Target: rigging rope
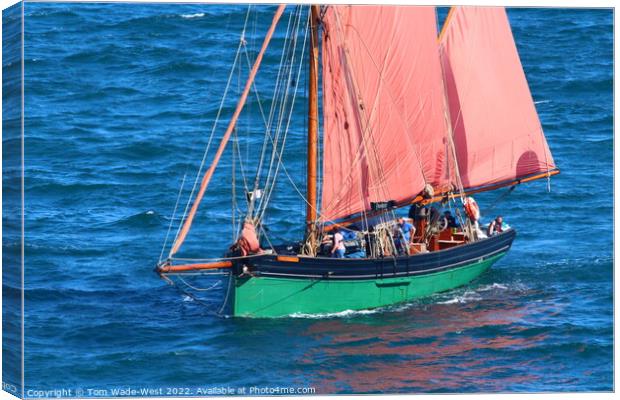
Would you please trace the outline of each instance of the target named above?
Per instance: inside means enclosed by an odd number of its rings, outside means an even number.
[[[214,136],[215,132],[232,79],[233,74],[238,60],[239,54],[244,38],[248,20],[252,5],[249,5],[246,14],[243,30],[242,30],[240,43],[237,49],[227,82],[212,128],[205,151],[204,151],[200,166],[197,173],[196,177],[182,216],[180,220],[179,226],[175,234],[175,242],[178,237],[181,228],[186,217],[190,202],[193,197],[198,180],[204,166],[208,152]],[[186,175],[185,173],[183,180],[177,199],[170,225],[169,226],[162,249],[159,260],[161,262],[168,240],[169,234],[171,230],[174,219],[185,182]]]
[[[288,38],[292,29],[290,25],[291,18],[289,21],[289,25],[287,28],[287,35],[285,39],[285,46],[282,53],[280,66],[278,71],[278,75],[276,81],[276,94],[270,110],[269,120],[266,118],[256,81],[253,86],[254,92],[257,99],[259,110],[266,128],[266,134],[261,155],[266,152],[267,147],[269,144],[274,147],[279,147],[271,133],[271,128],[275,115],[275,110],[278,105],[282,103],[281,97],[283,96],[285,85],[282,84],[286,73],[283,69],[285,55],[290,53],[288,45],[289,43]],[[278,152],[276,150],[275,154],[277,157],[277,168],[281,167],[284,173],[291,185],[302,201],[306,204],[310,205],[304,194],[291,176],[282,158],[282,151]],[[256,182],[260,182],[260,176],[261,168],[257,168],[257,177],[255,180],[254,190],[258,189]],[[305,49],[305,43],[307,42],[308,26],[306,26],[304,37],[304,44],[301,49]],[[249,65],[250,62],[246,52],[246,59]],[[249,211],[253,211],[253,206],[249,206]],[[299,23],[296,21],[294,27]],[[300,59],[303,61],[303,54]],[[320,213],[317,209],[317,214],[320,215]],[[299,82],[298,78],[295,82]],[[261,161],[258,165],[262,165]],[[262,213],[263,217],[265,213]],[[309,12],[308,17],[310,18]]]
[[[197,174],[186,204],[184,210],[180,223],[175,235],[175,239],[173,243],[177,241],[185,220],[199,180],[202,173],[213,138],[215,134],[228,92],[230,87],[241,49],[243,45],[247,24],[251,9],[251,5],[249,5],[239,43],[235,56],[227,81],[224,91],[211,131]],[[172,254],[172,249],[170,255]]]
[[[298,89],[302,68],[302,61],[300,64],[295,81],[295,86],[293,90],[292,98],[287,120],[284,130],[284,136],[282,142],[280,151],[274,153],[279,158],[275,168],[275,173],[271,182],[268,193],[265,197],[264,205],[261,211],[260,207],[259,222],[263,218],[273,191],[275,187],[276,182],[280,167],[282,164],[282,155],[284,151],[287,137],[294,109],[295,101]],[[302,50],[300,58],[303,62],[303,59],[305,52],[308,29],[306,29],[302,46]],[[291,66],[295,63],[295,57],[296,43],[292,53]],[[301,21],[301,6],[298,21],[298,29]],[[292,71],[292,66],[288,77],[290,78]],[[287,98],[288,96],[288,90],[287,92]]]
[[[188,287],[193,290],[198,291],[209,291],[217,287],[220,283],[220,281],[215,282],[214,284],[207,288],[198,288],[191,285],[186,281],[182,278],[181,274],[180,274],[177,276],[179,280],[180,280]]]
[[[159,259],[159,263],[161,263],[166,246],[168,242],[168,240],[177,210],[184,185],[187,174],[184,174],[178,194],[170,221],[170,222],[165,238],[160,255]]]
[[[495,210],[498,204],[506,198],[516,189],[517,185],[513,185],[507,190],[505,192],[500,194],[489,207],[485,210],[487,213],[491,213],[491,211]]]
[[[227,129],[213,158],[212,164],[205,173],[200,184],[200,188],[192,205],[191,209],[171,250],[170,256],[177,252],[182,244],[190,228],[201,200],[202,199],[219,161],[224,151],[233,129],[242,110],[263,57],[268,45],[275,30],[278,21],[284,11],[285,5],[281,4],[277,9],[260,51],[251,70],[243,92],[238,102]]]
[[[336,20],[336,26],[335,33],[339,37],[344,49],[344,66],[346,75],[349,79],[349,83],[352,87],[358,103],[358,107],[354,107],[358,112],[357,116],[359,125],[363,126],[361,142],[352,164],[356,166],[365,158],[369,162],[371,173],[375,171],[377,175],[376,181],[383,183],[377,188],[375,188],[376,194],[380,197],[387,198],[389,194],[385,178],[386,174],[382,164],[377,145],[374,139],[370,122],[377,108],[384,81],[383,76],[383,68],[379,68],[365,42],[360,37],[359,39],[366,49],[375,68],[379,74],[379,81],[380,85],[375,96],[370,115],[367,115],[367,107],[362,107],[363,101],[357,89],[359,87],[356,76],[351,68],[349,68],[348,56],[349,50],[347,44],[346,38],[344,37],[342,24],[339,13],[334,9]],[[396,214],[391,210],[375,217],[381,222],[387,222],[390,218],[394,219]],[[361,214],[362,220],[363,230],[369,230],[369,225],[367,214],[368,210],[362,210]],[[361,199],[362,204],[367,205],[369,199],[364,194],[363,182],[359,181]],[[345,182],[341,187],[338,193],[326,207],[327,208],[331,207],[338,198],[343,189],[348,186]],[[419,156],[416,151],[415,155],[419,165],[422,176],[426,183],[426,180]],[[402,120],[403,116],[396,112],[404,129],[407,130],[407,124]],[[354,168],[351,168],[351,171],[345,181],[351,180],[351,174]],[[395,102],[388,91],[388,96],[394,106]],[[373,156],[372,159],[364,157],[364,154]],[[387,61],[387,57],[385,58],[384,66]],[[324,227],[325,221],[322,224]]]
[[[284,43],[277,74],[276,83],[274,90],[274,97],[275,101],[272,102],[268,119],[266,125],[266,135],[263,141],[263,144],[252,191],[253,194],[258,190],[260,181],[260,176],[267,148],[267,135],[270,136],[271,128],[277,104],[277,94],[282,83],[282,67],[284,64],[284,59],[289,39],[289,35],[288,33],[290,29],[293,13],[289,17]],[[248,210],[248,216],[252,216],[254,212],[254,207],[255,199],[251,198]],[[259,108],[263,117],[263,121],[265,119],[264,113],[259,98]],[[254,91],[258,98],[258,92],[254,85]]]
[[[233,282],[233,277],[230,273],[229,278],[228,286],[224,300],[221,307],[217,313],[221,316],[228,302],[229,296]]]
[[[289,43],[288,53],[290,54],[291,60],[287,62],[286,73],[286,84],[281,87],[283,87],[282,96],[278,113],[278,119],[275,136],[275,143],[272,149],[267,177],[265,183],[265,192],[269,191],[271,185],[270,181],[274,178],[272,172],[274,167],[275,157],[276,153],[277,155],[279,138],[282,133],[282,125],[285,115],[285,111],[288,104],[289,96],[289,87],[288,82],[290,82],[293,70],[293,66],[295,57],[295,53],[297,46],[297,42],[296,38],[299,27],[301,12],[301,7],[298,7],[300,11],[291,31],[293,37],[292,44],[292,51]],[[258,213],[259,217],[263,205],[265,202],[266,195],[260,201],[258,207]],[[288,132],[284,132],[284,141]]]
[[[197,298],[197,297],[190,293],[180,288],[176,283],[172,282],[171,281],[172,286],[180,293],[197,302],[206,307],[207,313],[214,316],[220,317],[222,316],[221,312],[222,312],[226,304],[224,302],[224,304],[220,310],[221,311],[215,312],[210,310],[211,306],[207,303]],[[226,300],[228,297],[227,295]]]
[[[370,120],[376,108],[376,104],[379,99],[378,93],[372,108],[373,112],[370,116],[366,115],[366,106],[359,111],[359,105],[354,108],[364,115],[366,124],[362,124],[362,120],[358,118],[360,126],[364,126],[360,145],[353,160],[349,175],[344,180],[340,189],[330,202],[323,208],[329,208],[338,203],[339,196],[348,185],[347,182],[351,180],[354,169],[365,159],[364,154],[370,155],[374,156],[374,162],[377,168],[369,168],[372,170],[376,169],[378,174],[378,181],[385,182],[385,172],[378,152],[376,143],[372,139],[372,130],[370,126]],[[350,85],[354,88],[356,99],[359,103],[361,98],[357,90],[359,86],[354,73],[350,68],[347,60],[348,48],[346,40],[343,33],[344,29],[338,13],[334,8],[336,19],[335,34],[340,37],[340,42],[343,43],[344,50],[344,66],[346,75],[350,80]],[[382,77],[383,73],[372,57],[369,50],[361,37],[360,40],[371,56],[370,58],[380,75],[380,84],[384,83]],[[368,228],[368,221],[366,216],[367,210],[362,210],[362,216],[364,225]],[[418,162],[423,179],[426,181],[419,157],[416,151],[415,155]],[[402,120],[403,116],[397,112],[399,120],[406,131],[408,125]],[[360,191],[361,200],[363,204],[367,203],[368,199],[363,197],[364,190],[363,186]],[[387,197],[387,188],[384,183],[380,187],[383,193],[383,197]],[[395,101],[388,92],[389,99],[395,104]],[[383,219],[385,214],[382,214],[379,219]],[[358,183],[362,186],[362,181]],[[369,153],[368,148],[372,149]]]

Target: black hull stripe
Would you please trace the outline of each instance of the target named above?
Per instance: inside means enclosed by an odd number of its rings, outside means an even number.
[[[378,278],[388,278],[402,276],[410,276],[438,272],[443,270],[454,269],[467,264],[471,264],[475,262],[482,261],[499,253],[506,251],[511,247],[508,245],[482,257],[478,257],[470,260],[462,261],[457,263],[429,269],[418,271],[405,272],[387,273]],[[297,277],[302,278],[329,279],[378,279],[377,274],[367,275],[357,275],[335,276],[313,275],[287,274],[283,273],[261,273],[258,275],[265,277],[275,276],[295,278]]]
[[[513,229],[499,235],[461,246],[445,250],[408,256],[386,258],[382,259],[343,259],[299,257],[299,262],[282,262],[272,255],[256,259],[249,263],[251,271],[258,276],[266,276],[309,279],[327,278],[332,279],[378,279],[388,277],[406,276],[430,273],[453,268],[478,261],[508,250],[511,246],[516,234]]]

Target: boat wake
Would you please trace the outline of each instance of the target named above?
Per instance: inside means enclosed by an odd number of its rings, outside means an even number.
[[[332,313],[307,314],[305,313],[294,313],[281,318],[291,318],[314,319],[343,318],[347,318],[364,315],[376,314],[385,311],[385,308],[375,308],[377,309],[355,310],[346,310],[338,312]]]
[[[476,290],[479,292],[481,292],[495,290],[507,290],[508,288],[506,285],[498,283],[493,283],[493,284],[482,286]]]
[[[467,291],[461,295],[458,295],[450,299],[444,301],[440,301],[435,304],[441,304],[445,305],[450,304],[463,304],[472,302],[476,302],[482,300],[483,298],[478,292],[474,291]]]
[[[456,289],[449,292],[441,293],[434,295],[430,300],[435,300],[434,303],[443,305],[472,303],[491,298],[506,292],[515,292],[524,293],[528,288],[519,282],[508,285],[499,283],[495,283],[484,285],[474,288],[460,289]]]
[[[376,314],[402,312],[422,305],[426,306],[434,304],[439,305],[464,304],[477,302],[489,297],[500,292],[513,291],[523,292],[526,288],[521,284],[509,285],[498,283],[493,283],[474,288],[462,289],[456,289],[448,292],[436,294],[430,297],[396,305],[386,306],[372,309],[356,310],[346,310],[338,312],[330,313],[309,314],[303,313],[294,313],[281,318],[321,319],[342,318],[351,318]]]

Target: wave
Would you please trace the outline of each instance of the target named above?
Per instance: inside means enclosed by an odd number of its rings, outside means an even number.
[[[119,156],[127,157],[128,159],[137,160],[156,160],[170,154],[171,146],[166,143],[150,140],[145,140],[141,141],[137,141],[124,144],[114,147],[114,152]]]
[[[168,218],[162,216],[156,212],[152,210],[147,211],[136,214],[111,222],[101,224],[101,226],[118,227],[133,227],[156,226],[161,226],[162,222],[168,219]]]
[[[120,21],[116,20],[101,24],[102,28],[113,30],[117,30],[123,32],[128,32],[139,31],[143,29],[149,32],[164,32],[174,27],[174,19],[179,17],[177,15],[171,14],[157,14],[153,15],[149,15],[129,18]]]
[[[590,79],[569,79],[560,84],[560,88],[568,91],[577,93],[581,95],[585,92],[592,92],[599,93],[602,91],[609,91],[610,94],[613,89],[613,77],[604,76]]]
[[[100,299],[115,299],[118,301],[128,301],[140,298],[150,293],[149,288],[144,288],[134,287],[131,292],[120,292],[115,288],[106,289],[96,288],[91,289],[84,287],[77,288],[61,287],[44,287],[30,288],[26,286],[24,290],[24,294],[27,299],[32,301],[36,300],[40,300],[44,302],[59,301],[57,300],[69,301],[74,300],[80,303],[87,303],[90,301],[97,301]]]
[[[88,194],[97,191],[106,191],[117,190],[120,188],[125,189],[129,186],[140,187],[140,185],[134,185],[125,183],[101,182],[95,182],[91,183],[85,182],[65,182],[47,181],[49,182],[31,183],[26,185],[25,190],[31,193],[45,193],[45,195],[61,195],[67,197],[77,194]]]
[[[600,338],[595,341],[588,341],[588,336],[583,337],[584,341],[570,341],[565,343],[551,342],[544,342],[540,345],[522,348],[518,350],[524,354],[530,353],[534,356],[542,356],[552,357],[558,354],[572,354],[582,360],[595,359],[604,359],[608,357],[611,363],[611,354],[613,354],[613,337],[609,334],[609,342],[603,342]]]
[[[46,19],[55,18],[71,18],[82,19],[82,15],[77,13],[78,12],[71,11],[67,9],[62,9],[60,10],[45,10],[37,11],[25,12],[25,17],[29,18],[33,18],[38,17]]]
[[[163,73],[172,72],[176,75],[183,73],[201,72],[203,73],[208,69],[203,65],[195,63],[184,61],[173,61],[165,64],[156,65],[152,67],[148,68],[143,72],[147,73],[158,74]]]
[[[613,263],[614,259],[612,255],[607,255],[603,256],[591,255],[593,256],[581,257],[576,257],[556,259],[551,261],[543,262],[539,264],[542,267],[548,268],[553,267],[561,267],[568,266],[572,267],[577,264],[581,265],[588,264],[596,264],[594,265],[602,264]]]
[[[77,64],[90,62],[100,64],[106,64],[115,62],[122,53],[124,49],[114,44],[109,44],[100,48],[89,50],[85,50],[72,53],[64,57],[62,61],[66,63],[73,63]]]
[[[52,242],[48,241],[43,242],[46,244],[38,244],[27,240],[24,246],[24,250],[26,254],[27,264],[27,268],[31,268],[30,262],[28,259],[33,260],[40,256],[51,258],[60,256],[81,257],[99,257],[109,255],[110,250],[100,246],[96,248],[78,244],[69,244],[63,241],[64,245],[56,245]]]
[[[147,28],[152,32],[154,29],[163,31],[172,27],[179,27],[180,21],[191,19],[197,19],[205,17],[216,18],[222,18],[205,11],[199,12],[189,12],[181,14],[171,13],[147,15],[129,18],[119,21],[112,22],[104,25],[106,28],[117,29],[130,29],[134,30],[142,28]],[[235,21],[243,21],[242,16],[245,15],[232,10],[228,13],[232,15],[231,20]],[[236,14],[240,17],[234,19]]]
[[[196,13],[192,14],[182,14],[180,15],[181,17],[186,19],[201,18],[205,16],[205,13]]]
[[[573,24],[573,26],[566,26],[558,31],[554,36],[555,36],[554,40],[562,40],[568,42],[569,38],[573,40],[583,41],[587,42],[592,38],[596,38],[600,41],[601,36],[604,36],[613,30],[613,22],[611,25],[595,23],[588,23],[586,24]],[[611,41],[613,37],[611,35],[607,38]]]

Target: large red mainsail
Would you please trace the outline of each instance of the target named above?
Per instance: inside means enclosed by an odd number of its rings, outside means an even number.
[[[543,133],[514,41],[504,7],[453,7],[450,12],[440,38],[440,47],[460,175],[465,189],[501,182],[514,181],[529,175],[552,171],[556,168]]]
[[[324,16],[323,64],[324,106],[324,147],[321,221],[333,220],[370,209],[370,202],[394,200],[400,202],[413,198],[422,191],[427,182],[437,189],[449,186],[451,172],[441,68],[438,50],[435,7],[359,6],[329,6]]]

